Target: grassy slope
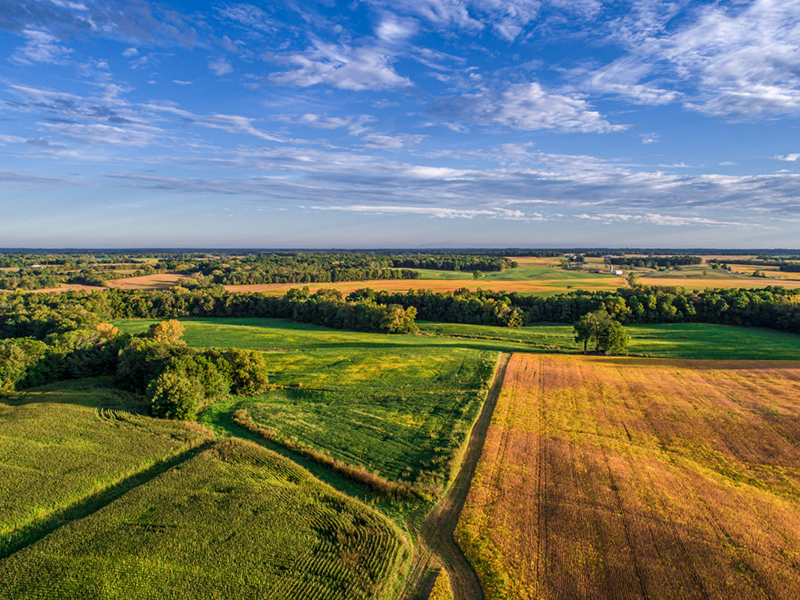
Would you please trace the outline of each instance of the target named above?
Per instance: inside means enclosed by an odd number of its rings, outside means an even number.
[[[31,390],[15,398],[0,401],[0,547],[12,536],[14,531],[82,499],[103,488],[182,450],[208,439],[210,433],[195,425],[154,419],[134,413],[143,408],[124,393],[109,387],[102,379],[55,384]]]
[[[85,519],[70,524],[0,563],[0,598],[19,600],[30,598],[79,599],[247,598],[357,600],[394,598],[410,558],[410,550],[390,521],[363,505],[331,489],[288,460],[248,442],[230,440],[219,444],[134,490]]]
[[[209,412],[209,418],[219,419],[242,407],[256,422],[275,431],[280,437],[322,450],[334,458],[389,479],[428,489],[434,496],[449,481],[453,464],[480,407],[497,358],[494,352],[483,349],[484,343],[465,344],[456,339],[415,336],[391,336],[338,331],[279,320],[264,319],[214,320],[187,320],[184,338],[191,346],[243,347],[269,351],[270,383],[291,387],[255,397],[238,399],[220,414],[218,408]],[[125,331],[143,330],[150,322],[122,322],[117,325]]]

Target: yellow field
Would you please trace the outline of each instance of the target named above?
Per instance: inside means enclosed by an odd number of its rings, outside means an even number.
[[[455,536],[480,575],[488,599],[633,598],[769,598],[796,599],[800,590],[800,362],[678,361],[562,356],[514,355],[510,364],[483,451]]]
[[[176,285],[188,279],[187,276],[174,274],[156,274],[145,276],[110,280],[107,282],[108,286],[123,289],[129,289],[152,290],[167,289]]]

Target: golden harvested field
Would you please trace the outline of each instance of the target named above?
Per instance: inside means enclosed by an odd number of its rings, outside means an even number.
[[[123,289],[130,289],[151,290],[168,289],[189,278],[185,276],[176,274],[156,274],[146,276],[109,280],[107,283],[108,287],[113,287]]]
[[[366,281],[331,283],[309,284],[272,284],[250,285],[229,285],[224,287],[229,291],[244,292],[263,292],[282,295],[291,288],[308,287],[312,292],[323,288],[327,289],[334,288],[345,294],[366,287],[379,291],[384,290],[391,292],[406,292],[410,289],[417,290],[431,290],[435,292],[452,291],[463,288],[467,288],[474,291],[479,288],[523,292],[544,292],[553,290],[552,286],[547,286],[527,281],[484,281],[477,283],[471,280],[370,280]],[[614,285],[607,288],[611,290],[616,289],[620,285]]]
[[[777,285],[789,288],[795,288],[800,287],[800,280],[757,278],[750,277],[744,278],[718,279],[714,278],[702,279],[695,279],[676,277],[650,277],[643,275],[639,277],[639,283],[645,285],[668,286],[678,286],[694,290],[702,290],[708,288],[760,288]]]
[[[455,536],[478,572],[488,599],[627,598],[767,598],[796,599],[800,593],[800,362],[730,361],[681,361],[517,354],[512,357],[485,445]]]

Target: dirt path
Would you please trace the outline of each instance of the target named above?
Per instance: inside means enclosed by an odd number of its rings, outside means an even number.
[[[468,494],[471,481],[476,469],[505,375],[511,354],[501,354],[493,383],[480,414],[474,426],[463,458],[461,467],[454,481],[442,499],[426,517],[419,532],[419,539],[422,550],[418,568],[427,571],[434,569],[433,560],[437,559],[449,576],[455,600],[484,600],[484,595],[476,574],[454,539],[453,535]],[[408,597],[419,597],[426,598],[425,590],[417,588]],[[422,586],[427,578],[422,576]]]

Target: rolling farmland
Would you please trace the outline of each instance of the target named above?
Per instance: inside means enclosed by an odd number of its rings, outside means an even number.
[[[128,394],[109,387],[103,381],[89,380],[55,384],[29,391],[11,400],[0,401],[0,542],[0,556],[26,535],[29,528],[95,493],[156,464],[211,439],[210,433],[196,424],[164,421],[137,414],[146,409],[140,403],[132,402]]]
[[[222,442],[140,486],[86,518],[66,525],[56,532],[0,562],[0,598],[18,600],[33,598],[131,598],[160,600],[164,598],[253,598],[327,600],[388,600],[396,596],[412,552],[394,525],[385,517],[319,482],[296,464],[249,442],[231,440]]]
[[[488,598],[795,598],[800,585],[800,408],[800,364],[795,362],[693,361],[518,355],[513,356],[456,537],[478,571]]]
[[[270,382],[281,388],[262,395],[236,398],[213,406],[201,420],[211,425],[227,421],[233,413],[243,409],[256,426],[272,431],[271,439],[285,446],[315,451],[416,491],[427,497],[437,497],[450,479],[459,457],[458,453],[481,406],[496,363],[495,352],[473,349],[455,340],[438,340],[417,336],[386,336],[339,331],[270,319],[245,319],[237,320],[187,320],[184,338],[190,345],[233,347],[267,350]],[[119,322],[121,329],[129,331],[147,327],[148,321]]]

